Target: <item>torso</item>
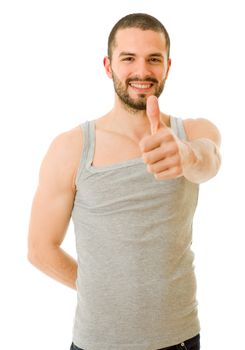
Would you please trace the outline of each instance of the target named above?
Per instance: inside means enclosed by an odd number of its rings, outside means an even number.
[[[122,134],[116,133],[105,128],[104,117],[96,119],[95,132],[95,149],[94,156],[92,164],[93,167],[96,167],[113,164],[125,161],[126,160],[137,158],[142,156],[141,152],[138,145],[139,139],[133,139],[127,136]],[[72,140],[73,164],[77,164],[73,172],[73,184],[74,186],[75,175],[78,168],[81,157],[82,151],[82,143],[83,145],[81,129],[80,125],[69,131]],[[184,126],[186,131],[187,137],[191,135],[195,120],[191,119],[185,119],[184,122]],[[170,127],[170,117],[163,114],[163,119],[168,127]]]
[[[105,127],[105,123],[103,117],[96,120],[95,131],[95,149],[94,156],[92,164],[93,167],[97,167],[122,162],[126,160],[137,158],[142,156],[138,143],[140,139],[129,137],[125,135],[109,130]],[[168,127],[170,127],[170,117],[165,115],[164,114],[163,118]]]

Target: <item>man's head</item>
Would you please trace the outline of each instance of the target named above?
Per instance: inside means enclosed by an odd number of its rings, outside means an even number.
[[[147,14],[136,13],[126,16],[119,20],[112,29],[108,39],[108,56],[104,60],[107,75],[113,79],[115,92],[124,106],[134,111],[141,110],[145,110],[147,97],[151,95],[155,95],[159,97],[164,88],[171,62],[169,57],[170,49],[170,41],[168,33],[162,24],[155,18]]]
[[[164,35],[166,43],[167,54],[167,58],[171,57],[170,56],[170,38],[168,32],[160,21],[154,17],[150,15],[142,13],[134,13],[126,16],[120,19],[114,26],[111,31],[109,35],[108,40],[107,54],[110,60],[112,59],[113,49],[117,46],[116,39],[116,35],[118,31],[123,29],[130,28],[136,28],[140,29],[144,31],[146,30],[150,30],[161,33]]]

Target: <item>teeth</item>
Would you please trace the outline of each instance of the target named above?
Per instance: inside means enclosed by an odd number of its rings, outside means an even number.
[[[142,89],[146,89],[151,87],[151,84],[143,84],[131,83],[130,85],[137,88]]]

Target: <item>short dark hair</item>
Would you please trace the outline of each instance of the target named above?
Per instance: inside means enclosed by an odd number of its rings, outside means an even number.
[[[157,32],[161,32],[164,34],[166,41],[167,53],[168,59],[170,54],[170,38],[168,33],[166,29],[160,21],[154,17],[148,14],[142,13],[134,13],[126,16],[122,18],[115,24],[110,33],[108,39],[108,51],[107,53],[110,60],[112,56],[112,50],[114,46],[115,48],[116,42],[116,35],[117,31],[121,29],[132,28],[138,28],[142,30],[151,30]]]

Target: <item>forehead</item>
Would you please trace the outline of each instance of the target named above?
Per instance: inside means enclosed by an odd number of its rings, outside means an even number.
[[[157,32],[150,30],[142,30],[138,28],[128,28],[124,29],[120,29],[116,34],[115,39],[115,44],[114,53],[119,55],[121,51],[125,51],[135,53],[146,53],[144,54],[155,52],[161,52],[163,53],[167,51],[166,44],[166,40],[164,34],[161,32]]]

